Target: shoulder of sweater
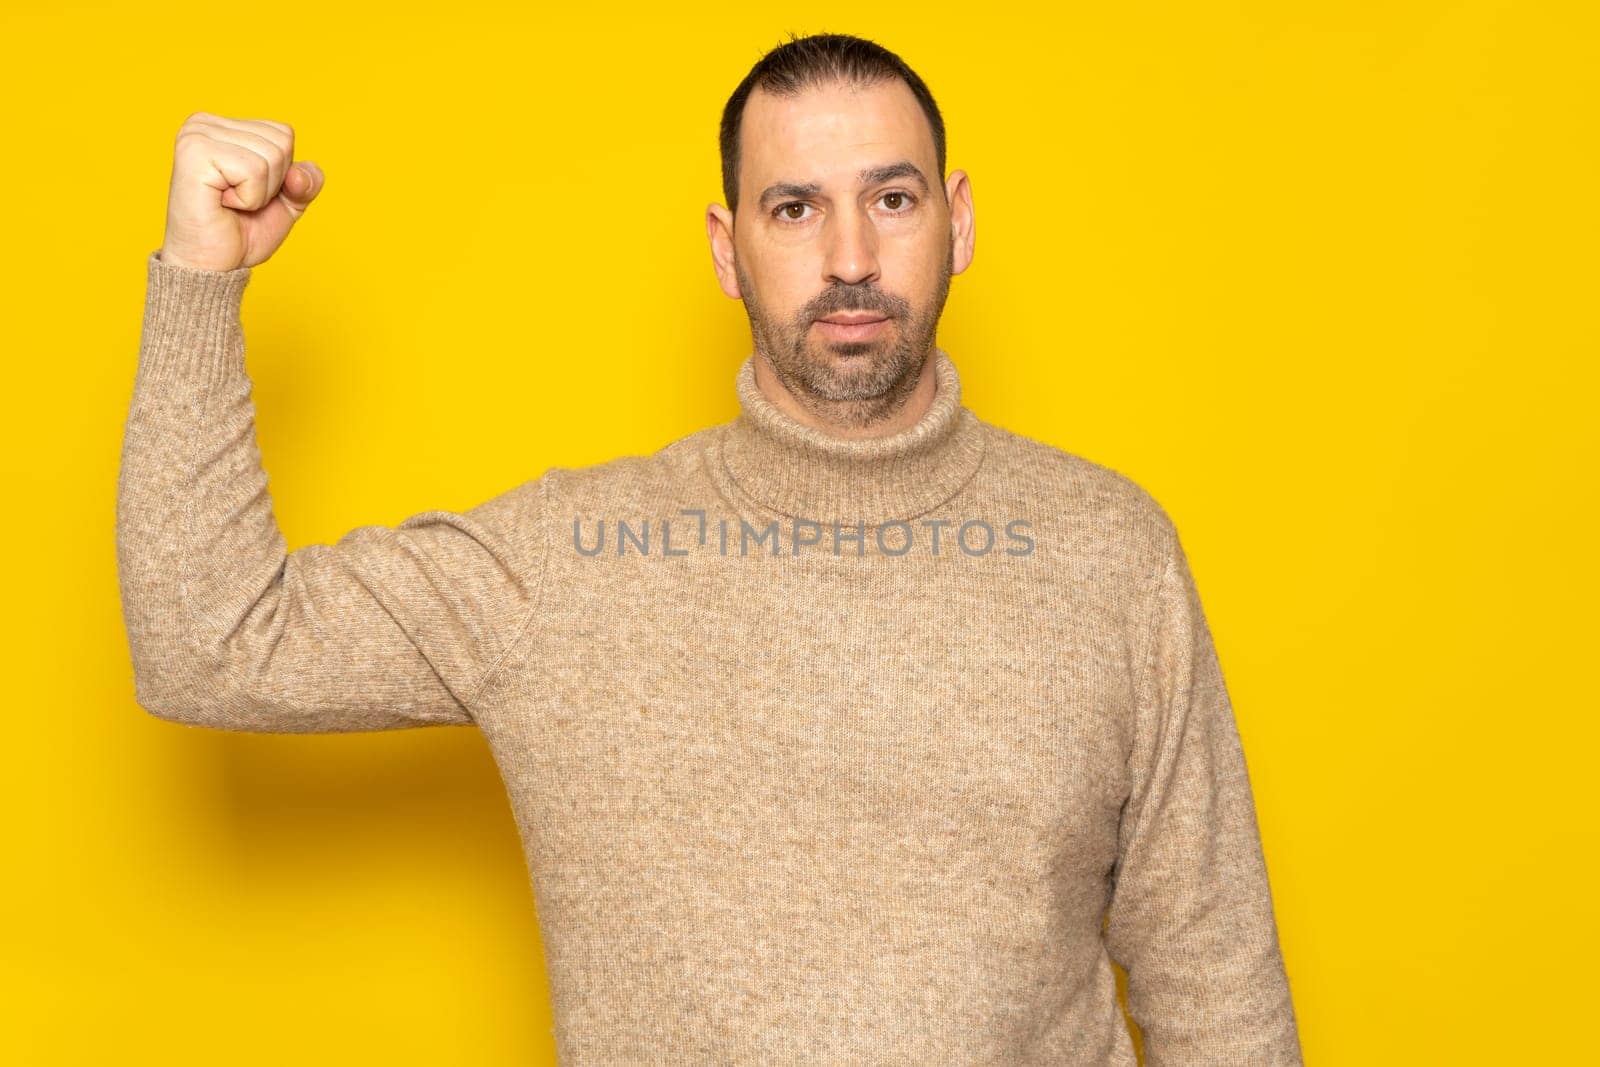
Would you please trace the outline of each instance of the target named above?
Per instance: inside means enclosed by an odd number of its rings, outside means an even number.
[[[577,466],[554,465],[465,509],[443,507],[412,514],[399,524],[402,529],[426,525],[442,518],[471,520],[477,530],[514,547],[517,558],[527,561],[536,557],[544,518],[590,508],[613,510],[625,507],[643,508],[678,497],[676,490],[693,477],[706,443],[719,426],[710,426],[673,441],[651,453],[622,455],[599,463]]]
[[[1152,493],[1127,474],[1081,455],[979,418],[987,439],[986,451],[994,473],[1015,485],[1018,493],[1037,506],[1052,509],[1052,514],[1078,526],[1094,526],[1106,536],[1127,538],[1150,547],[1164,557],[1176,537],[1176,526],[1166,509]]]
[[[552,494],[558,494],[565,500],[582,500],[615,504],[630,502],[646,503],[663,498],[695,479],[704,466],[707,447],[726,424],[714,424],[689,433],[650,452],[620,455],[598,463],[579,466],[553,466],[537,481],[550,481]]]

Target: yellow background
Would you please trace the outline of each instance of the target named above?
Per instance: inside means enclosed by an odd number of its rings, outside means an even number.
[[[536,915],[507,801],[481,736],[464,728],[311,737],[235,735],[162,723],[136,706],[114,572],[114,482],[141,321],[146,255],[161,243],[173,135],[191,110],[286,121],[329,178],[324,194],[246,291],[244,317],[263,450],[279,518],[292,547],[434,507],[465,508],[545,470],[650,450],[736,412],[732,377],[750,342],[743,310],[715,287],[701,216],[721,196],[715,133],[722,104],[751,63],[788,32],[853,31],[894,48],[928,81],[946,114],[951,165],[970,172],[979,229],[974,267],[955,279],[939,340],[962,369],[967,404],[988,420],[1126,472],[1162,500],[1185,536],[1244,738],[1307,1061],[1321,1065],[1574,1063],[1593,992],[1595,489],[1596,22],[1587,3],[1487,2],[881,5],[617,7],[174,4],[7,4],[0,19],[5,395],[6,719],[0,780],[7,860],[0,892],[0,1061],[39,1064],[550,1063],[554,1054]]]

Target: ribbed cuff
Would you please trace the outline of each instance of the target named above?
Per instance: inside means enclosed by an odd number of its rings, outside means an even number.
[[[150,253],[147,262],[147,292],[139,364],[141,374],[155,381],[180,379],[189,383],[209,385],[243,370],[244,345],[240,321],[241,298],[253,271],[249,266],[223,271],[178,266],[159,259],[159,249]]]

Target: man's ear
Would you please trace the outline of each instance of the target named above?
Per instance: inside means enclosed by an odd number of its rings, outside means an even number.
[[[734,216],[723,205],[712,203],[706,208],[706,227],[714,268],[720,286],[726,295],[734,299],[742,299],[743,295],[737,277],[733,236]]]
[[[946,193],[949,207],[952,236],[952,273],[959,274],[969,266],[973,258],[975,245],[975,219],[970,184],[967,174],[961,170],[954,170],[946,181]]]

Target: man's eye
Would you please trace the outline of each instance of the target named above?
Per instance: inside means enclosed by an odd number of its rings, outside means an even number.
[[[805,217],[802,215],[797,215],[789,214],[791,209],[803,209],[810,206],[802,202],[791,202],[779,206],[774,211],[774,215],[779,217],[787,221],[799,221]]]
[[[899,202],[890,209],[898,214],[909,210],[910,206],[915,203],[915,197],[908,193],[900,191],[892,191],[882,195],[879,199],[885,201],[893,199]],[[904,204],[904,209],[899,205]]]

